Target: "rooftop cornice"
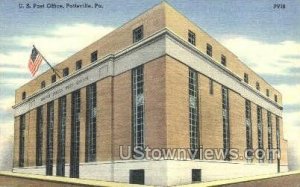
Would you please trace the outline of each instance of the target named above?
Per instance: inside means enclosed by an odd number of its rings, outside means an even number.
[[[174,39],[182,45],[186,47],[199,55],[204,58],[208,62],[212,64],[216,67],[232,77],[242,84],[245,88],[255,93],[268,102],[272,104],[281,110],[282,110],[282,106],[277,103],[261,93],[248,84],[245,83],[241,80],[243,79],[227,68],[216,61],[206,54],[202,52],[193,45],[181,38],[168,28],[164,28],[148,37],[138,42],[137,42],[130,46],[113,54],[110,54],[100,59],[95,62],[90,64],[75,72],[61,79],[54,83],[49,85],[42,89],[37,91],[33,94],[21,102],[17,104],[12,107],[14,109],[20,106],[25,103],[30,102],[34,98],[39,95],[67,81],[73,77],[77,76],[95,67],[108,62],[113,61],[125,55],[134,51],[139,48],[150,44],[155,41],[160,39],[165,36],[168,36]]]

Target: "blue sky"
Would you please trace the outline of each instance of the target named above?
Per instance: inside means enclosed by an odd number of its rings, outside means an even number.
[[[12,126],[13,118],[11,106],[14,102],[14,89],[32,79],[27,67],[27,63],[32,44],[36,45],[44,55],[52,64],[56,64],[87,45],[146,10],[159,3],[161,0],[128,0],[110,1],[106,0],[92,1],[83,0],[79,1],[42,1],[2,0],[0,6],[0,131],[4,129],[9,134],[8,129]],[[300,99],[299,95],[300,87],[300,0],[216,0],[212,1],[196,0],[168,0],[169,3],[236,54],[241,60],[261,75],[283,94],[285,135],[292,145],[299,140],[300,128]],[[19,4],[31,3],[51,3],[63,4],[76,2],[80,4],[85,2],[91,4],[98,3],[103,5],[103,9],[19,9]],[[274,9],[274,3],[285,4],[285,9]],[[41,68],[39,73],[45,71],[48,67],[44,64]]]

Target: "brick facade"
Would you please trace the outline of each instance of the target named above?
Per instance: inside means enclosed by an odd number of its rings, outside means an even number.
[[[189,66],[166,53],[143,64],[144,70],[144,132],[145,146],[152,148],[190,148],[189,107]],[[60,70],[66,67],[70,67],[71,76],[76,75],[74,64],[78,59],[83,59],[83,66],[90,67],[89,62],[91,52],[98,50],[100,59],[109,54],[115,53],[132,45],[132,30],[143,24],[144,28],[144,39],[164,29],[169,29],[182,39],[187,40],[187,31],[192,30],[196,35],[196,49],[205,54],[207,42],[213,46],[213,58],[216,63],[220,63],[221,54],[226,55],[228,64],[227,68],[238,77],[243,77],[244,72],[249,75],[249,85],[255,89],[256,80],[260,82],[261,92],[256,95],[265,95],[265,89],[270,89],[271,95],[270,99],[273,100],[273,93],[278,95],[278,103],[272,102],[274,106],[281,108],[281,94],[240,61],[236,56],[167,4],[162,3],[109,34],[56,66]],[[132,94],[132,68],[119,74],[107,76],[96,81],[97,91],[96,126],[96,162],[105,162],[120,161],[120,146],[132,146],[133,129]],[[197,71],[198,87],[199,144],[204,148],[223,149],[222,93],[222,84]],[[234,90],[228,88],[229,106],[230,147],[239,150],[239,161],[246,163],[244,156],[246,145],[245,102],[246,98]],[[36,108],[25,113],[26,126],[25,131],[25,142],[24,167],[34,167],[36,163]],[[79,162],[82,164],[86,162],[86,136],[87,108],[86,87],[81,87],[80,92],[80,129]],[[30,101],[20,99],[22,92],[26,91],[29,98],[34,94],[40,92],[40,82],[47,79],[46,84],[51,86],[48,79],[53,73],[49,70],[23,86],[16,91],[16,106]],[[70,165],[71,143],[71,107],[72,93],[66,93],[67,102],[66,117],[65,163]],[[252,136],[253,150],[258,149],[257,104],[251,100]],[[53,164],[56,165],[57,158],[58,106],[58,99],[54,99],[54,106]],[[19,167],[19,148],[20,116],[15,116],[14,168]],[[46,162],[47,112],[47,104],[43,104],[43,150],[42,158],[44,166]],[[282,119],[280,116],[280,141],[282,154],[281,165],[287,165],[287,143],[284,139]],[[268,147],[267,111],[262,105],[263,137],[264,149]],[[276,115],[272,113],[272,139],[274,149],[276,146]],[[148,54],[139,54],[137,58],[142,58]],[[124,147],[124,155],[129,154]],[[128,58],[132,65],[135,61]],[[252,163],[259,163],[255,158]],[[127,56],[132,55],[128,52]]]

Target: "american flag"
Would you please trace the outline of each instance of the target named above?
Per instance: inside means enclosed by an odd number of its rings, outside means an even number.
[[[35,47],[33,47],[31,55],[28,63],[28,67],[33,77],[35,75],[38,70],[43,58],[42,57],[41,55]]]

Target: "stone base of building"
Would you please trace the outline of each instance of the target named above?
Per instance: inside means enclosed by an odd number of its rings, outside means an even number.
[[[188,184],[192,183],[192,169],[201,169],[201,181],[204,182],[217,180],[259,175],[277,173],[277,163],[254,163],[238,162],[216,161],[207,161],[191,160],[187,161],[169,160],[150,161],[148,160],[132,160],[130,161],[103,162],[83,163],[80,164],[80,178],[85,179],[93,179],[118,182],[129,183],[130,181],[130,170],[144,170],[144,181],[146,185],[172,186],[173,185]],[[12,172],[23,173],[28,173],[32,174],[45,175],[45,166],[34,167],[14,168]],[[69,176],[69,164],[65,164],[65,176]],[[281,172],[288,172],[288,166],[281,166]],[[54,165],[53,170],[53,175],[56,175],[56,168]]]

